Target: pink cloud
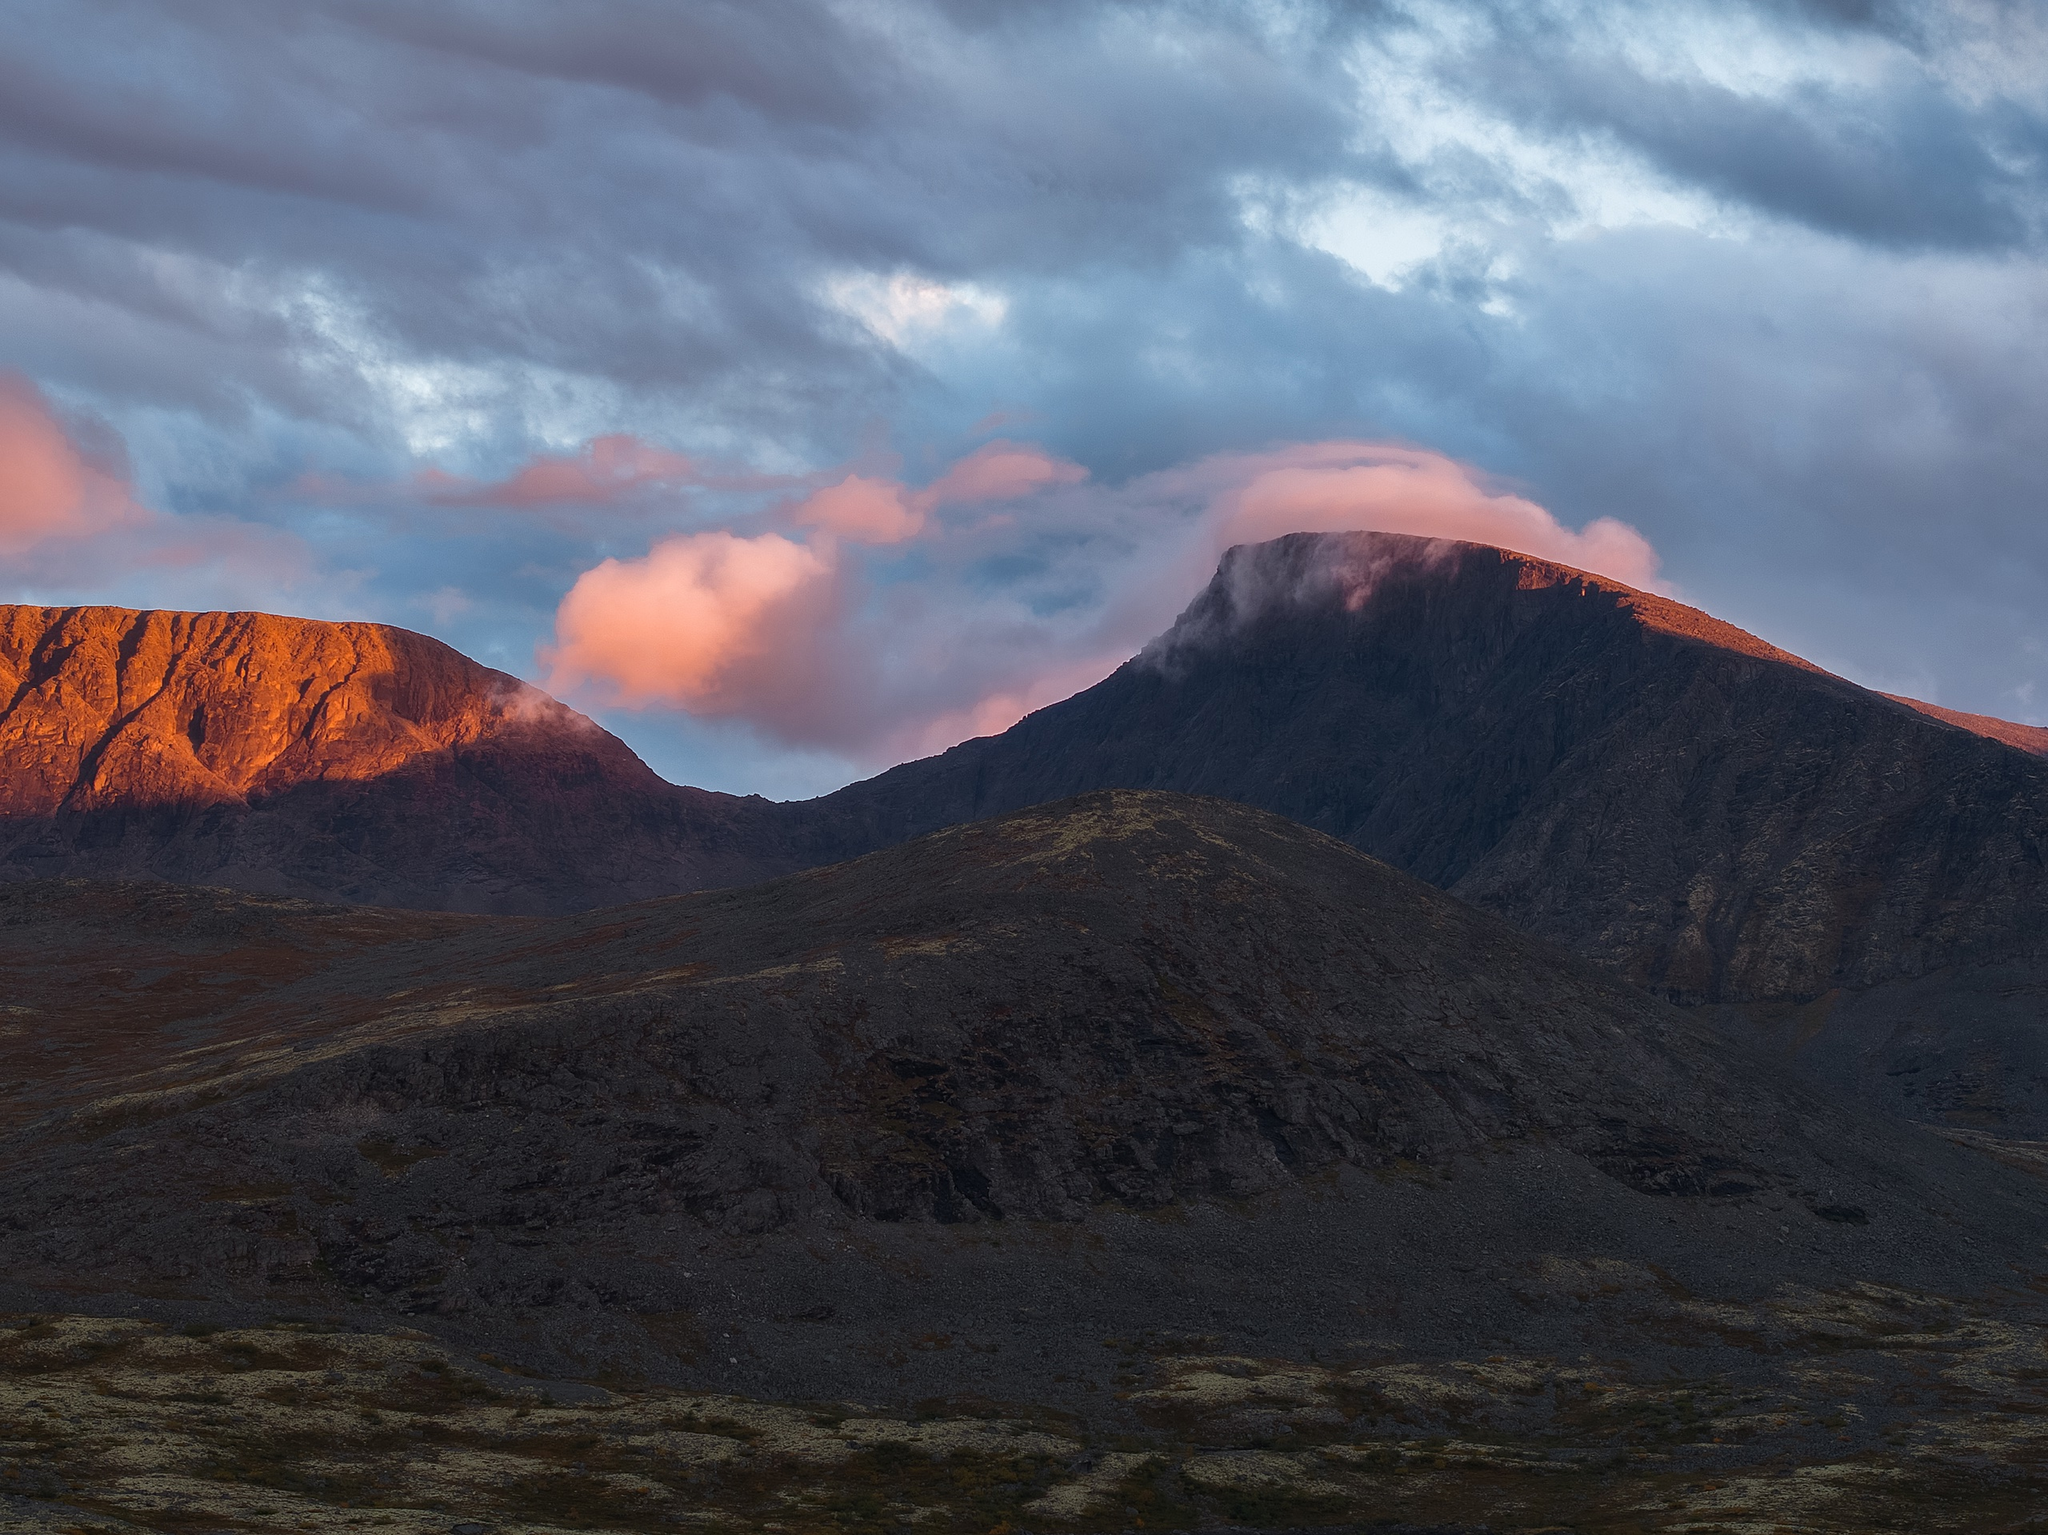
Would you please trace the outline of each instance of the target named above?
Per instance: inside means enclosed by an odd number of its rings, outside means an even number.
[[[940,505],[1013,501],[1087,478],[1085,468],[1051,455],[1034,445],[998,440],[987,444],[955,463],[934,482],[915,492],[898,480],[851,475],[808,496],[790,514],[796,525],[814,528],[857,543],[883,545],[905,542],[925,530],[929,513]]]
[[[645,487],[694,483],[700,478],[698,467],[690,458],[646,443],[628,434],[612,434],[593,438],[575,455],[536,455],[509,476],[496,482],[478,483],[430,467],[415,477],[414,485],[431,500],[445,504],[520,507],[604,503]]]
[[[955,464],[920,494],[928,504],[997,502],[1018,499],[1050,487],[1077,483],[1088,476],[1085,467],[1051,456],[1037,446],[1000,440],[988,443]]]
[[[636,560],[608,559],[580,576],[557,610],[555,644],[541,652],[551,690],[567,690],[591,683],[624,707],[670,706],[710,718],[743,717],[774,727],[799,728],[804,715],[818,706],[824,658],[818,643],[838,618],[838,571],[831,555],[773,533],[747,538],[720,531],[668,538]]]
[[[815,535],[806,542],[773,531],[748,535],[728,529],[663,538],[638,560],[608,559],[581,574],[557,610],[554,642],[537,652],[551,689],[592,692],[604,703],[627,708],[672,707],[706,718],[743,719],[785,740],[869,752],[956,729],[1004,728],[1027,710],[1050,700],[1047,679],[1027,677],[991,689],[958,680],[972,660],[941,636],[927,676],[900,658],[932,636],[911,616],[868,633],[846,599],[858,576],[857,548],[898,546],[928,531],[930,511],[942,503],[1012,501],[1079,482],[1086,471],[1028,444],[988,443],[919,491],[884,475],[847,474],[772,514]]]
[[[968,428],[968,436],[978,436],[998,431],[1008,426],[1019,425],[1042,419],[1037,412],[1025,409],[1011,409],[999,408],[991,411]]]
[[[628,433],[595,436],[572,454],[535,454],[502,479],[486,481],[452,473],[432,464],[400,479],[359,481],[315,471],[302,474],[290,485],[287,500],[362,506],[392,503],[460,508],[557,510],[630,502],[646,493],[710,485],[730,489],[758,489],[789,485],[789,477],[715,472],[691,457],[652,445]]]
[[[307,575],[304,547],[291,534],[218,516],[165,514],[138,501],[126,475],[124,450],[110,431],[102,428],[93,447],[84,446],[60,421],[34,383],[18,374],[0,373],[0,555],[6,556],[6,578],[15,589],[88,600],[109,595],[138,572],[149,572],[152,586],[174,590],[192,605],[222,607],[272,600],[280,588],[295,585]]]
[[[798,525],[812,527],[856,542],[883,545],[902,542],[916,536],[925,526],[926,512],[923,506],[913,505],[907,497],[906,487],[895,481],[852,475],[811,495],[798,505],[791,517]]]
[[[44,592],[68,592],[81,597],[108,592],[109,585],[143,570],[204,605],[223,606],[268,599],[308,575],[304,546],[291,534],[218,516],[165,514],[138,501],[126,476],[124,449],[110,431],[101,429],[99,450],[87,449],[64,427],[34,383],[21,375],[0,373],[0,554],[7,555],[9,580]]]
[[[1229,456],[1206,462],[1220,489],[1213,506],[1218,546],[1266,540],[1289,532],[1372,531],[1403,533],[1493,545],[1611,577],[1638,587],[1657,589],[1658,555],[1639,531],[1612,518],[1598,519],[1573,532],[1537,502],[1488,486],[1476,470],[1435,452],[1360,441],[1300,445],[1266,454]]]
[[[21,375],[0,375],[0,552],[17,554],[52,540],[77,540],[148,521],[151,514],[136,503],[124,478],[88,460],[66,433],[35,386]]]
[[[784,742],[829,747],[877,764],[1005,729],[1025,714],[1093,684],[1166,627],[1211,575],[1222,548],[1299,531],[1381,530],[1494,544],[1655,588],[1657,555],[1637,530],[1606,519],[1572,530],[1539,504],[1445,455],[1395,445],[1339,440],[1212,457],[1113,486],[1088,485],[1084,469],[1027,444],[990,442],[917,490],[888,475],[849,473],[770,515],[812,534],[705,532],[659,541],[641,560],[608,560],[581,576],[558,611],[555,646],[543,653],[553,687],[590,687],[610,702],[747,722]],[[951,525],[937,538],[936,507],[1027,499],[1033,538],[1072,554],[1040,563],[1042,589],[990,584],[976,573],[1016,545],[1008,519]],[[862,582],[919,538],[918,579]]]

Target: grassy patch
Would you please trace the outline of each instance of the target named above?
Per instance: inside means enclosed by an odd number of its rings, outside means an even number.
[[[356,1149],[361,1156],[375,1166],[388,1178],[399,1177],[417,1163],[446,1155],[445,1149],[426,1145],[402,1147],[386,1139],[370,1138],[358,1142]]]

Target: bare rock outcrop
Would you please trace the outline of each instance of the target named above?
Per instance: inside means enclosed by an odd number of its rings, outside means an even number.
[[[0,739],[10,770],[0,780],[0,814],[19,816],[120,807],[234,805],[310,782],[363,780],[401,771],[422,757],[521,729],[567,731],[577,717],[536,689],[478,666],[437,641],[378,624],[310,622],[256,613],[139,612],[110,608],[49,609],[16,606],[0,609],[0,689],[8,698]]]
[[[667,785],[613,735],[536,689],[419,634],[372,623],[326,623],[253,613],[189,613],[0,607],[0,861],[13,876],[150,877],[385,904],[499,911],[553,911],[756,877],[790,866],[761,826],[767,803]]]

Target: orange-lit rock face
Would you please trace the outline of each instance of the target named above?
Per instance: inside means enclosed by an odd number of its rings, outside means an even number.
[[[1974,734],[1997,741],[2036,756],[2048,757],[2048,727],[2027,725],[1994,717],[1950,709],[1900,695],[1886,694],[1885,696],[1920,713]]]
[[[541,714],[564,725],[578,718],[551,699],[424,636],[367,622],[333,624],[250,613],[139,612],[125,609],[0,606],[0,762],[0,815],[42,815],[123,805],[243,803],[252,795],[310,781],[368,779]]]
[[[68,877],[166,880],[366,904],[512,913],[571,910],[764,877],[809,861],[766,826],[775,806],[666,784],[613,735],[545,694],[422,635],[371,623],[328,623],[247,613],[183,613],[0,606],[0,879]]]

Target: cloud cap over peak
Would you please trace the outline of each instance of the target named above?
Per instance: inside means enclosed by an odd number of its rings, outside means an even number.
[[[1645,589],[1660,589],[1657,555],[1640,531],[1612,517],[1596,518],[1577,532],[1562,526],[1548,510],[1521,495],[1493,485],[1482,474],[1439,453],[1396,445],[1333,441],[1253,455],[1218,457],[1193,473],[1215,473],[1233,487],[1222,493],[1220,535],[1231,543],[1261,542],[1292,532],[1370,531],[1411,534],[1496,546],[1608,576]]]
[[[963,456],[917,493],[893,480],[850,473],[786,511],[807,542],[780,531],[709,531],[657,540],[642,557],[607,559],[580,575],[557,611],[555,641],[540,652],[551,686],[630,710],[673,709],[702,719],[735,720],[796,747],[829,747],[873,763],[1004,729],[1025,713],[1097,681],[1162,630],[1207,579],[1224,548],[1293,532],[1380,531],[1498,544],[1646,586],[1655,584],[1656,554],[1638,531],[1607,518],[1574,533],[1540,506],[1443,455],[1407,446],[1344,441],[1299,444],[1209,458],[1116,485],[1097,484],[1036,446],[1005,441]],[[951,525],[927,518],[923,509],[970,496],[1007,507],[1004,515]],[[1049,551],[1035,581],[990,580],[988,571],[1037,549]],[[1107,527],[1138,536],[1118,551],[1089,536]]]

